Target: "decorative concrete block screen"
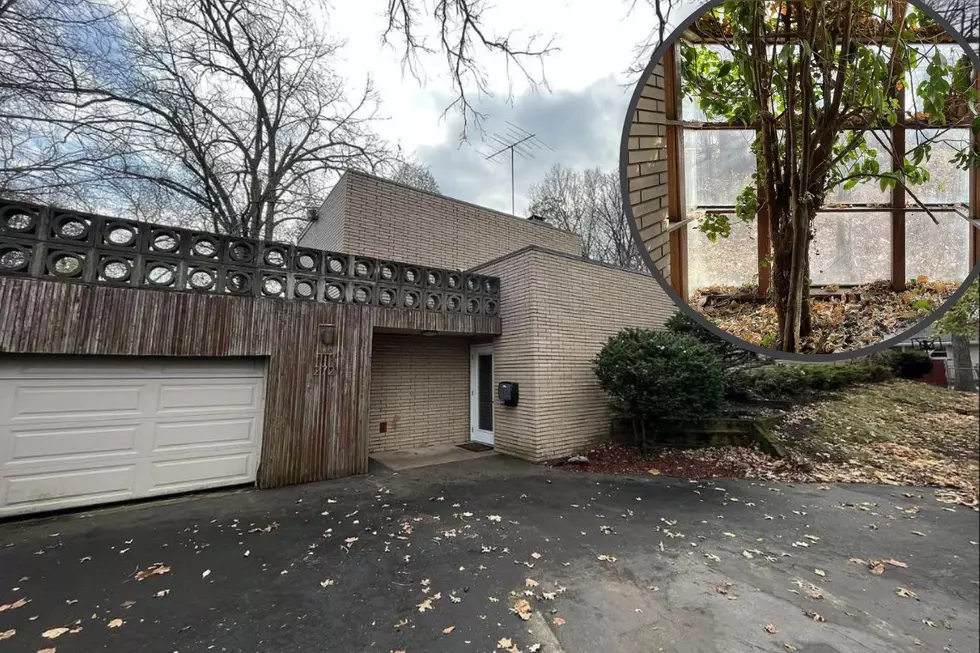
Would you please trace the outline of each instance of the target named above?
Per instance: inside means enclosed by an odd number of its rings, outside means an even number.
[[[38,205],[0,200],[0,274],[166,291],[176,291],[287,299],[495,317],[499,307],[499,280],[495,277],[256,240],[70,211]]]

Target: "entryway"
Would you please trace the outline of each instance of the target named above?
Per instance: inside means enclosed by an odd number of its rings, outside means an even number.
[[[470,440],[492,446],[494,442],[493,424],[494,412],[494,383],[493,344],[484,344],[471,346],[470,381]]]

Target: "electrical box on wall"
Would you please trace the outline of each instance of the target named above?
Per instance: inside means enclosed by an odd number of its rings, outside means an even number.
[[[498,385],[498,398],[504,406],[517,406],[519,397],[519,386],[517,382],[500,382]]]

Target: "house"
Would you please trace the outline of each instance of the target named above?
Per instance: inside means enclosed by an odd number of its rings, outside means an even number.
[[[969,338],[968,345],[970,360],[966,361],[957,361],[950,335],[936,335],[931,326],[893,345],[894,349],[913,349],[926,351],[933,362],[933,371],[925,378],[928,382],[945,387],[954,387],[956,374],[966,374],[980,387],[980,337]]]
[[[144,498],[215,487],[250,484],[268,488],[366,473],[370,453],[473,441],[486,443],[503,453],[538,462],[569,455],[608,435],[610,412],[591,371],[591,361],[607,337],[626,326],[661,327],[674,307],[651,276],[585,260],[577,234],[351,171],[342,177],[296,245],[264,242],[0,199],[0,517]],[[518,390],[508,403],[499,400],[500,382]]]
[[[479,339],[379,330],[374,335],[368,432],[369,453],[446,443],[460,444],[472,440],[491,444],[500,452],[539,462],[570,455],[606,436],[610,427],[607,404],[592,373],[591,362],[606,338],[626,326],[660,327],[674,310],[673,305],[650,275],[624,270],[583,259],[581,237],[538,220],[521,218],[357,172],[348,172],[339,181],[299,240],[301,245],[493,275],[500,279],[500,336]],[[496,386],[500,382],[517,383],[519,396],[516,407],[497,403]]]

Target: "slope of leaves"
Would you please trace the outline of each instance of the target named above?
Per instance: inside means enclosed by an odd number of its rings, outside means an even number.
[[[861,293],[861,301],[849,303],[837,299],[825,300],[812,299],[813,333],[805,339],[801,352],[806,353],[831,353],[855,350],[878,342],[908,329],[942,305],[959,287],[959,282],[927,281],[918,282],[901,292],[894,292],[887,281],[877,281],[851,290]],[[752,344],[773,347],[778,330],[776,310],[771,302],[748,302],[735,299],[722,299],[704,303],[707,295],[743,293],[739,288],[720,286],[698,288],[691,300],[696,309],[719,327]],[[824,289],[832,292],[837,287],[829,286]]]

